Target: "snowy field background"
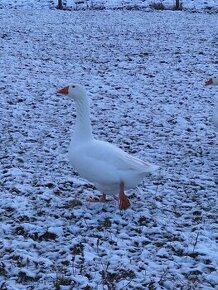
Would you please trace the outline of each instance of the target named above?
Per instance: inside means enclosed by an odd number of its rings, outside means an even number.
[[[0,188],[1,192],[0,205],[0,289],[20,290],[29,289],[45,290],[56,289],[142,289],[161,289],[206,290],[218,288],[217,161],[217,132],[212,120],[217,87],[204,87],[204,80],[217,72],[218,39],[217,28],[217,15],[167,11],[147,13],[138,11],[82,11],[74,12],[32,8],[49,7],[47,1],[2,1],[0,12],[0,95],[1,99],[0,114],[1,147]],[[91,185],[77,175],[69,165],[66,154],[70,139],[70,133],[75,120],[75,109],[70,100],[56,94],[57,88],[72,82],[84,83],[92,100],[91,110],[94,133],[99,138],[115,143],[128,152],[161,166],[161,170],[128,194],[132,203],[132,208],[122,213],[118,210],[117,199],[107,204],[90,204],[86,199],[99,193]],[[13,7],[6,5],[13,2]]]
[[[115,9],[119,8],[130,9],[146,9],[151,10],[151,6],[155,3],[163,3],[164,7],[169,8],[175,6],[176,0],[116,0],[62,0],[64,8],[71,9],[87,9],[87,7],[90,9]],[[45,9],[46,8],[53,8],[57,7],[58,1],[59,0],[2,0],[0,2],[0,8],[20,8],[24,7]],[[184,10],[199,11],[218,12],[218,4],[217,0],[180,0],[181,5]]]

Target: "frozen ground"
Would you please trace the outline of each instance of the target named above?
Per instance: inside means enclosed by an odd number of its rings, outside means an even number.
[[[143,8],[149,8],[151,4],[158,3],[162,3],[167,8],[174,6],[176,0],[61,0],[65,8],[80,9],[86,9],[87,7],[97,9],[110,8],[108,9],[121,8],[133,9],[136,8],[138,9]],[[0,0],[0,9],[4,7],[11,8],[13,7],[18,8],[26,7],[33,8],[54,8],[58,5],[58,0]],[[203,10],[218,12],[218,0],[179,0],[184,10],[205,11]],[[79,2],[81,4],[75,4]]]
[[[67,0],[62,2],[67,6],[65,7],[80,8],[84,8],[88,5],[89,7],[96,8],[122,8],[132,9],[149,8],[155,3],[159,3],[163,4],[166,8],[169,8],[175,6],[175,0],[121,0]],[[180,0],[180,3],[184,9],[201,11],[204,10],[213,11],[217,11],[218,7],[218,2],[215,0]],[[80,2],[85,2],[84,5],[76,5],[78,4],[75,4]],[[53,0],[54,5],[56,5],[57,1]]]
[[[1,99],[0,116],[1,155],[0,182],[1,193],[0,206],[0,289],[16,290],[34,289],[39,290],[62,289],[117,289],[161,289],[206,290],[218,288],[218,278],[217,171],[217,153],[216,132],[212,119],[216,87],[204,87],[204,80],[217,71],[218,40],[216,15],[165,12],[154,13],[110,11],[98,12],[88,11],[78,12],[35,10],[23,9],[0,9],[0,53],[0,95]],[[92,122],[96,136],[115,143],[130,153],[161,165],[161,171],[128,193],[133,207],[122,214],[118,209],[116,197],[112,203],[94,205],[87,201],[88,197],[99,193],[89,184],[77,176],[69,165],[66,154],[70,139],[70,130],[75,121],[74,104],[67,99],[56,95],[56,89],[71,82],[79,82],[85,85],[92,100]]]

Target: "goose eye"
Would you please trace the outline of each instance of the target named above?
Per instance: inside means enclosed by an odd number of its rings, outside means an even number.
[[[72,88],[75,88],[75,85],[72,85]]]

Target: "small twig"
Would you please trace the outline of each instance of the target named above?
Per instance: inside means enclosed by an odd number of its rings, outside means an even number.
[[[72,259],[72,267],[73,273],[76,273],[76,265],[75,260],[76,256],[74,255],[73,254],[71,261]]]
[[[155,190],[155,195],[157,195],[159,186],[159,184],[157,184],[156,191]]]
[[[126,285],[121,288],[120,289],[120,290],[124,289],[128,289],[126,287],[131,283],[132,279],[126,284]]]
[[[107,286],[108,288],[108,290],[113,290],[113,286],[111,284],[108,280],[108,269],[110,264],[109,261],[106,265],[105,270],[104,267],[103,262],[102,265],[103,269],[101,274],[102,278],[102,280],[103,284]]]
[[[197,245],[198,240],[200,232],[201,231],[198,231],[196,237],[193,247],[193,251],[192,252],[194,253],[196,245]]]
[[[97,248],[97,252],[99,255],[99,250],[100,238],[97,238],[96,246]]]
[[[159,283],[162,283],[167,274],[169,270],[168,266],[163,272],[163,273],[160,278]]]

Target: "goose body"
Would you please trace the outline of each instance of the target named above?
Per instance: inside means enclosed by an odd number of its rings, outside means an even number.
[[[112,144],[102,141],[93,139],[89,142],[87,142],[81,146],[71,146],[75,143],[73,141],[69,150],[69,159],[74,168],[78,171],[80,175],[95,184],[99,191],[109,194],[114,194],[119,193],[119,185],[121,181],[123,181],[127,190],[136,187],[149,172],[155,170],[157,166],[142,161],[128,154]]]
[[[99,191],[101,191],[104,195],[109,194],[119,194],[120,204],[120,209],[127,209],[130,205],[129,201],[124,192],[124,188],[128,190],[137,186],[148,173],[157,169],[158,166],[141,160],[125,152],[113,144],[103,141],[97,140],[93,137],[91,124],[90,121],[89,102],[84,88],[80,85],[75,85],[71,86],[68,86],[58,91],[59,93],[70,96],[75,102],[77,115],[75,129],[71,141],[69,151],[69,161],[82,177],[93,183]]]

